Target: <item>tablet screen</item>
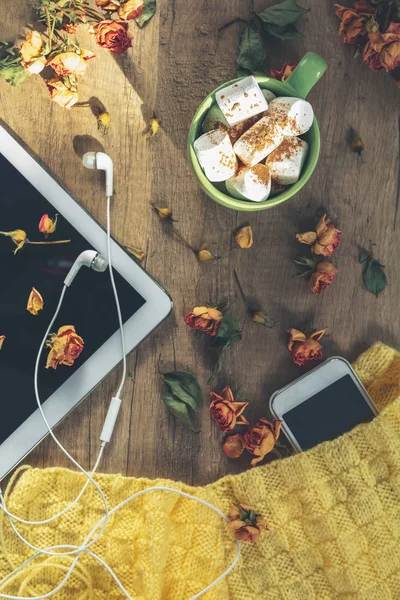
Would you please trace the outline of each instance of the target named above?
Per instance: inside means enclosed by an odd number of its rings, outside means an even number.
[[[0,235],[0,336],[6,336],[0,351],[0,397],[2,401],[3,416],[0,420],[0,445],[24,421],[37,409],[33,386],[34,366],[39,346],[57,306],[65,277],[74,261],[81,252],[93,248],[63,216],[59,213],[56,231],[48,236],[48,241],[71,240],[67,243],[43,245],[27,244],[14,255],[16,247],[11,238]],[[45,368],[48,349],[43,350],[39,372],[39,386],[42,403],[101,347],[118,329],[116,310],[108,272],[98,273],[82,267],[71,287],[67,290],[61,312],[53,328],[55,333],[64,325],[73,325],[84,341],[84,349],[72,367],[61,365],[55,370]],[[25,231],[30,242],[46,241],[43,233],[38,230],[39,221],[44,213],[55,218],[55,209],[0,153],[0,176],[2,183],[0,198],[0,231],[7,232],[19,229]],[[124,323],[146,302],[119,274],[114,272]],[[36,317],[27,311],[27,303],[32,287],[39,291],[44,301],[44,308]]]

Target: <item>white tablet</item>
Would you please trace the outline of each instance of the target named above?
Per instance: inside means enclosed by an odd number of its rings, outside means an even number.
[[[30,241],[71,241],[58,244],[27,244],[15,254],[17,247],[11,238],[0,234],[0,341],[4,339],[0,352],[0,398],[2,414],[0,421],[0,480],[48,433],[37,409],[33,386],[33,371],[38,348],[56,307],[66,274],[77,257],[83,250],[94,249],[106,257],[106,232],[19,143],[5,128],[0,126],[0,231],[7,232],[19,229],[25,231]],[[60,422],[122,359],[116,310],[108,272],[99,273],[83,267],[67,292],[54,329],[71,324],[84,341],[84,349],[72,367],[61,365],[55,370],[45,368],[48,350],[43,352],[39,373],[39,388],[46,416],[53,427]],[[171,297],[112,239],[112,253],[115,276],[123,314],[127,352],[133,351],[171,311]],[[32,286],[39,291],[44,301],[44,308],[35,316],[26,311],[27,303]],[[57,229],[46,239],[37,226],[44,213],[53,218],[58,215]]]

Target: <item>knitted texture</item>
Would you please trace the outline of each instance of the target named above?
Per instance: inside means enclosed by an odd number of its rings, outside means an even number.
[[[197,488],[169,481],[126,478],[119,475],[100,475],[96,477],[111,507],[136,492],[155,484],[172,486],[208,500],[227,514],[231,502],[241,502],[252,506],[267,519],[271,531],[264,533],[256,544],[242,543],[242,559],[231,575],[203,597],[210,600],[400,600],[400,354],[381,344],[376,344],[356,361],[355,369],[381,412],[371,423],[359,426],[334,441],[324,443],[306,452],[256,468],[236,476],[228,476],[210,485]],[[91,549],[110,565],[135,600],[187,600],[220,575],[230,563],[235,553],[235,541],[222,519],[202,505],[170,493],[156,491],[140,497],[112,516],[101,539]],[[83,475],[61,468],[40,470],[26,467],[9,487],[7,499],[10,510],[24,519],[41,520],[61,510],[79,493],[85,479]],[[55,522],[39,527],[19,526],[20,531],[36,546],[43,547],[59,544],[80,544],[93,525],[103,514],[102,503],[90,485],[79,504]],[[124,596],[104,568],[88,556],[82,556],[73,575],[65,588],[54,597],[65,600],[122,600]],[[71,558],[38,559],[1,590],[10,594],[30,596],[46,593],[63,579]],[[6,520],[2,515],[0,573],[4,576],[31,555],[11,530]]]

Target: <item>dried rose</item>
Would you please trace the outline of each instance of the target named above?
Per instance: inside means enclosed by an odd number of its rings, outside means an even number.
[[[375,50],[374,50],[371,45],[369,41],[365,46],[363,52],[362,57],[363,63],[368,65],[372,70],[377,71],[383,70],[383,66],[382,66],[380,54]]]
[[[209,408],[212,417],[216,422],[220,431],[228,433],[234,429],[236,425],[245,425],[249,423],[244,417],[242,413],[248,405],[248,402],[235,402],[231,388],[227,386],[222,390],[221,394],[218,394],[211,392],[212,401]]]
[[[45,42],[41,35],[38,31],[33,30],[26,33],[25,37],[27,37],[20,47],[20,53],[23,67],[32,74],[37,74],[41,72],[46,64],[46,58],[44,57],[45,47]]]
[[[373,32],[369,34],[369,45],[371,49],[379,54],[381,66],[388,72],[400,66],[400,23],[391,22],[386,33],[381,34],[379,31]]]
[[[270,72],[271,77],[275,79],[283,82],[287,80],[293,72],[296,67],[297,67],[297,63],[291,62],[287,62],[282,65],[282,66],[280,70],[272,69],[271,67]]]
[[[237,434],[227,437],[222,447],[225,454],[228,458],[239,458],[242,454],[244,450],[244,440],[242,434]]]
[[[316,227],[316,231],[308,232],[296,235],[298,242],[312,246],[312,252],[317,255],[328,256],[332,256],[339,245],[342,231],[336,229],[329,219],[326,218],[326,214],[324,214],[319,221]]]
[[[272,423],[265,418],[261,418],[258,423],[250,427],[243,435],[245,449],[256,457],[250,462],[251,466],[254,466],[263,460],[266,455],[272,451],[279,437],[281,425],[281,421],[276,419]]]
[[[78,93],[74,88],[67,86],[65,82],[60,77],[56,77],[49,80],[45,80],[52,100],[64,108],[69,109],[77,102],[79,98]]]
[[[132,39],[128,34],[129,25],[126,21],[104,20],[93,25],[88,31],[94,35],[98,45],[109,50],[115,54],[121,54],[128,50],[132,45]]]
[[[268,526],[266,520],[252,508],[246,505],[241,504],[231,505],[228,515],[230,521],[229,526],[234,533],[237,540],[244,541],[256,542],[259,537],[262,529],[268,530]]]
[[[235,234],[235,240],[238,245],[243,249],[247,249],[253,246],[253,234],[251,226],[247,225],[239,228]]]
[[[120,4],[119,0],[118,2],[113,2],[113,0],[96,0],[96,5],[102,9],[102,10],[107,11],[115,12],[117,11]]]
[[[322,261],[317,264],[316,271],[312,273],[312,274],[309,280],[309,284],[311,289],[314,294],[319,294],[323,292],[333,281],[338,273],[338,269],[329,261]]]
[[[59,76],[84,76],[87,71],[87,61],[95,57],[95,53],[88,51],[82,51],[81,55],[75,52],[63,52],[53,57],[48,63]]]
[[[110,126],[111,122],[111,114],[105,111],[103,111],[98,114],[97,119],[97,126],[100,133],[104,135],[106,134]]]
[[[44,302],[43,298],[39,292],[33,286],[28,299],[27,306],[27,311],[33,315],[37,316],[40,310],[42,310],[44,306]]]
[[[26,242],[27,236],[26,232],[22,230],[13,230],[15,231],[5,232],[0,231],[0,235],[13,238],[12,239],[12,240],[17,247],[14,251],[14,255],[15,254],[23,248]]]
[[[341,20],[339,28],[339,33],[344,43],[353,44],[359,43],[367,34],[366,23],[374,16],[375,12],[374,10],[366,0],[362,0],[355,2],[352,8],[344,7],[335,3],[336,14]]]
[[[147,140],[155,135],[156,135],[159,130],[161,126],[161,121],[158,117],[157,119],[155,116],[150,119],[149,123],[148,130],[146,137]]]
[[[301,367],[305,367],[311,362],[322,358],[322,347],[319,341],[326,332],[326,328],[314,332],[307,337],[303,332],[293,328],[288,330],[290,337],[288,348],[291,358],[295,364]]]
[[[77,22],[70,21],[68,16],[65,15],[63,19],[63,25],[61,29],[70,35],[71,35],[75,34],[78,28],[78,27],[81,23],[85,23],[86,21],[85,15],[83,13],[81,14],[76,14],[76,16],[78,20]]]
[[[57,214],[54,219],[51,219],[48,214],[44,214],[41,218],[39,223],[38,228],[41,233],[45,234],[46,237],[50,234],[54,233],[56,229],[58,216]]]
[[[6,336],[5,335],[1,335],[0,338],[0,349],[1,351],[4,342],[6,338]]]
[[[201,306],[195,308],[185,316],[185,321],[187,325],[193,329],[201,330],[204,333],[213,337],[217,334],[220,324],[224,318],[222,313],[218,309],[211,307]]]
[[[208,244],[203,244],[200,248],[200,250],[196,253],[197,257],[200,262],[208,262],[218,260],[220,257],[217,256],[212,253],[208,246]]]
[[[138,18],[142,14],[144,6],[144,0],[128,0],[118,8],[118,15],[120,19],[127,20],[132,20]]]
[[[84,344],[83,340],[76,332],[74,326],[64,326],[58,329],[57,334],[50,334],[50,337],[45,346],[51,348],[47,358],[46,369],[51,368],[55,369],[60,365],[72,366],[83,350]]]

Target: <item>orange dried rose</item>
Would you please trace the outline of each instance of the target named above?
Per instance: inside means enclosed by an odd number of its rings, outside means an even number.
[[[1,351],[4,342],[6,338],[6,336],[5,335],[1,335],[0,338],[0,349]]]
[[[96,5],[105,11],[115,12],[117,11],[119,6],[119,2],[113,2],[113,0],[96,0]]]
[[[235,402],[233,394],[230,386],[226,386],[222,391],[221,394],[217,394],[211,391],[211,397],[212,401],[209,408],[212,417],[216,422],[221,432],[229,432],[233,430],[236,425],[245,425],[249,423],[244,417],[242,413],[248,405],[248,402]]]
[[[242,434],[234,434],[234,435],[227,437],[223,444],[222,448],[225,454],[229,458],[239,458],[242,454],[244,450],[244,440]]]
[[[297,66],[297,63],[291,62],[287,62],[282,65],[282,66],[280,70],[272,69],[271,67],[270,72],[271,77],[275,79],[283,82],[287,80]]]
[[[118,15],[120,19],[127,20],[132,20],[138,18],[142,14],[144,6],[144,0],[128,0],[118,8]]]
[[[49,80],[45,80],[52,100],[64,108],[69,109],[77,102],[79,98],[78,93],[74,88],[67,86],[61,77],[56,77]]]
[[[344,43],[353,44],[359,43],[367,34],[366,23],[375,15],[375,11],[366,0],[361,0],[356,2],[355,2],[352,8],[344,7],[335,3],[336,14],[341,20],[339,28],[339,33]]]
[[[371,68],[377,63],[376,52],[379,56],[380,66],[388,72],[400,66],[400,23],[391,22],[386,33],[382,34],[378,31],[369,33],[369,42],[364,50],[363,57],[363,61],[368,63]],[[373,70],[380,70],[378,67]]]
[[[339,245],[342,231],[336,229],[329,218],[327,219],[325,213],[319,221],[316,227],[316,232],[312,231],[295,235],[299,242],[305,244],[312,246],[312,250],[313,254],[325,256],[332,256]]]
[[[43,56],[45,51],[45,43],[43,38],[38,31],[32,30],[34,31],[28,31],[25,36],[25,41],[20,46],[21,61],[24,68],[32,74],[37,74],[41,72],[46,64],[46,58]]]
[[[95,57],[94,52],[83,50],[79,55],[77,52],[63,52],[53,57],[48,64],[59,76],[84,76],[87,71],[87,61]]]
[[[230,520],[229,527],[239,541],[245,541],[256,542],[259,537],[262,530],[268,530],[268,526],[266,520],[262,516],[249,506],[240,504],[230,506],[228,517]]]
[[[58,215],[56,215],[54,219],[51,219],[48,214],[44,214],[41,218],[39,223],[38,228],[41,233],[45,234],[46,237],[50,234],[54,233],[56,229],[58,217]]]
[[[72,326],[64,326],[58,329],[57,334],[50,334],[50,337],[45,346],[51,349],[47,358],[46,369],[51,368],[55,369],[60,365],[72,366],[83,350],[84,344],[83,340],[76,332],[75,328]]]
[[[193,329],[201,330],[204,333],[213,337],[217,334],[219,326],[223,319],[223,314],[218,309],[211,307],[201,306],[195,308],[185,316],[185,321],[187,325]]]
[[[251,466],[254,466],[263,460],[266,455],[272,451],[279,437],[281,425],[281,421],[276,419],[271,422],[265,418],[261,418],[258,423],[250,427],[243,435],[245,449],[256,457],[250,462]]]
[[[312,274],[309,280],[309,284],[311,289],[314,294],[319,294],[323,292],[333,281],[338,273],[338,269],[329,261],[322,261],[317,264],[316,271],[312,273]]]
[[[17,247],[14,251],[14,255],[15,254],[23,248],[26,242],[27,236],[26,232],[22,230],[13,230],[15,231],[6,232],[0,231],[0,235],[13,238],[12,239],[12,240]]]
[[[128,34],[129,24],[125,21],[109,20],[105,20],[97,23],[90,28],[89,32],[95,36],[96,42],[98,45],[109,50],[115,54],[122,54],[132,46],[132,39]]]
[[[37,316],[39,311],[43,309],[44,303],[43,297],[41,295],[33,286],[28,299],[27,306],[27,311],[33,315]]]
[[[288,348],[290,355],[294,363],[303,368],[311,362],[322,358],[322,347],[319,341],[325,333],[327,328],[313,332],[312,334],[307,337],[303,332],[293,328],[288,330],[290,337]]]

